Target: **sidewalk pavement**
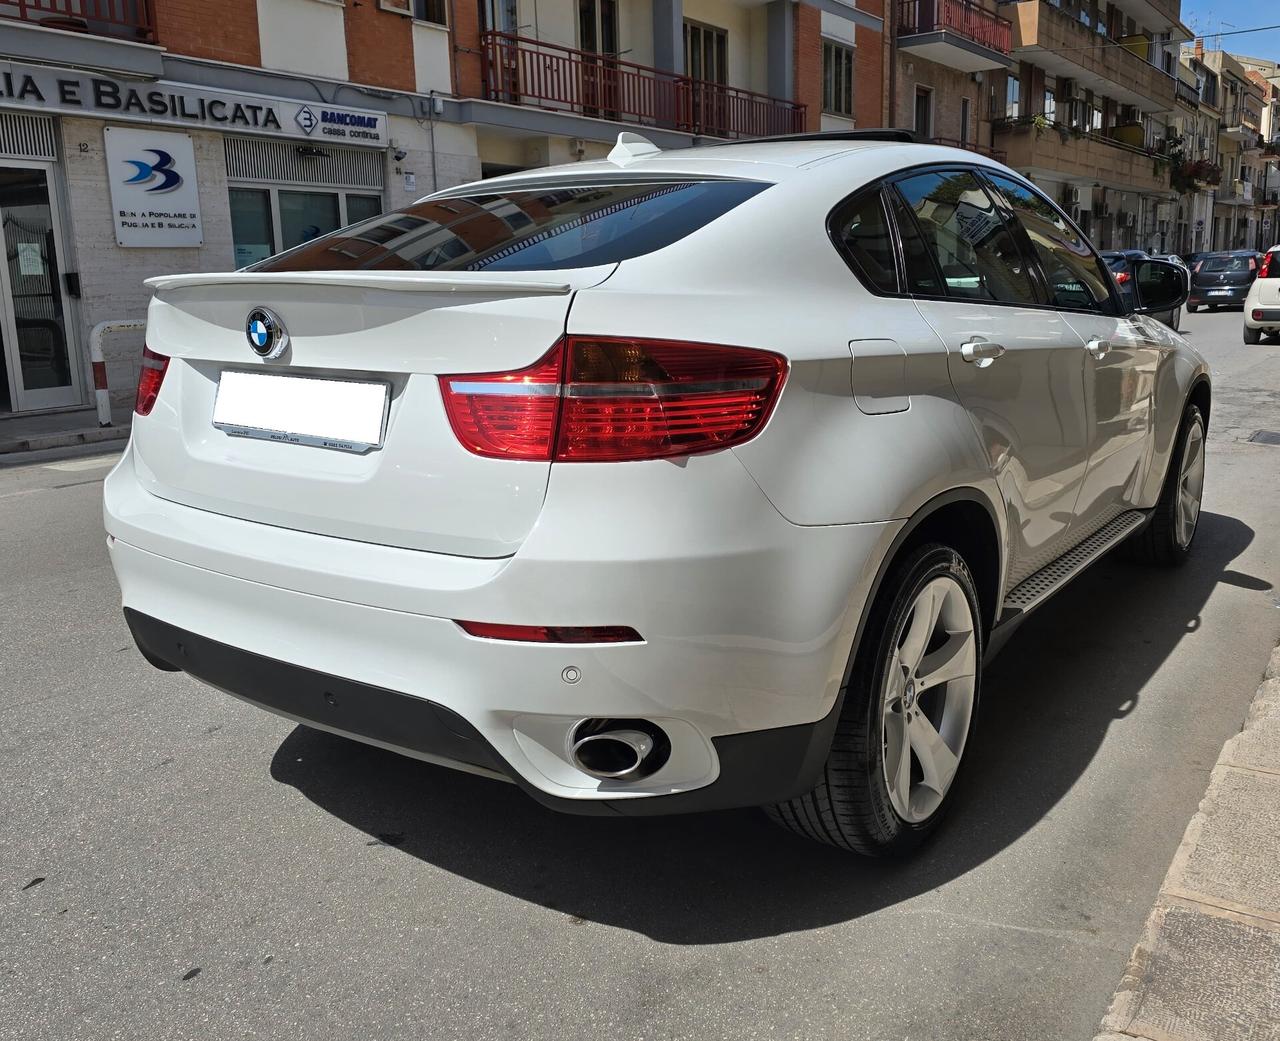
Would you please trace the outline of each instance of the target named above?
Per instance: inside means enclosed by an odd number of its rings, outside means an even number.
[[[1242,731],[1224,745],[1198,813],[1188,826],[1096,1041],[1280,1041],[1280,648],[1275,649]]]
[[[0,456],[10,453],[34,451],[100,442],[128,439],[132,414],[130,407],[116,407],[112,414],[113,426],[99,427],[96,411],[92,408],[56,413],[14,416],[0,419]]]

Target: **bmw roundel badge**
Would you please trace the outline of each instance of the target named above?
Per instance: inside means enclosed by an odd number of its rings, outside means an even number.
[[[249,314],[246,321],[246,337],[252,350],[265,360],[273,360],[282,356],[289,344],[289,337],[282,321],[275,313],[265,307],[255,307]]]

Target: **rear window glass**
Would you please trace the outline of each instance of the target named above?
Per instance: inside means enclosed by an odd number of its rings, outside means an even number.
[[[1104,257],[1106,265],[1114,272],[1118,272],[1126,270],[1128,266],[1128,259],[1122,256]]]
[[[563,269],[608,264],[653,252],[686,237],[768,187],[767,183],[748,181],[695,181],[666,183],[619,183],[610,185],[547,187],[427,200],[320,237],[249,268],[254,271],[333,270],[510,271]]]
[[[1240,272],[1249,270],[1253,258],[1246,256],[1210,256],[1203,261],[1202,270],[1209,272]]]

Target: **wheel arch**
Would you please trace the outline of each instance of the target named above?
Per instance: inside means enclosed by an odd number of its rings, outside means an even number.
[[[1195,404],[1200,410],[1207,430],[1209,420],[1212,395],[1211,390],[1211,383],[1207,375],[1202,374],[1193,381],[1186,398],[1187,404]]]
[[[965,560],[973,574],[978,589],[984,636],[990,632],[997,618],[1005,564],[1004,544],[997,506],[979,488],[959,487],[938,494],[919,507],[899,530],[880,561],[864,602],[845,674],[847,684],[855,656],[862,643],[868,618],[886,577],[896,560],[916,546],[929,541],[938,541],[955,549]]]

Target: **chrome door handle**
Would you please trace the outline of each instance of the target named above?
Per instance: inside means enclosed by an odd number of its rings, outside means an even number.
[[[1111,344],[1109,340],[1099,338],[1089,339],[1086,345],[1086,350],[1096,359],[1101,359],[1107,355],[1111,349]]]
[[[979,367],[985,367],[993,361],[1006,353],[1006,348],[1001,344],[985,340],[981,337],[975,336],[961,344],[960,352],[963,360],[970,363],[977,363]]]

